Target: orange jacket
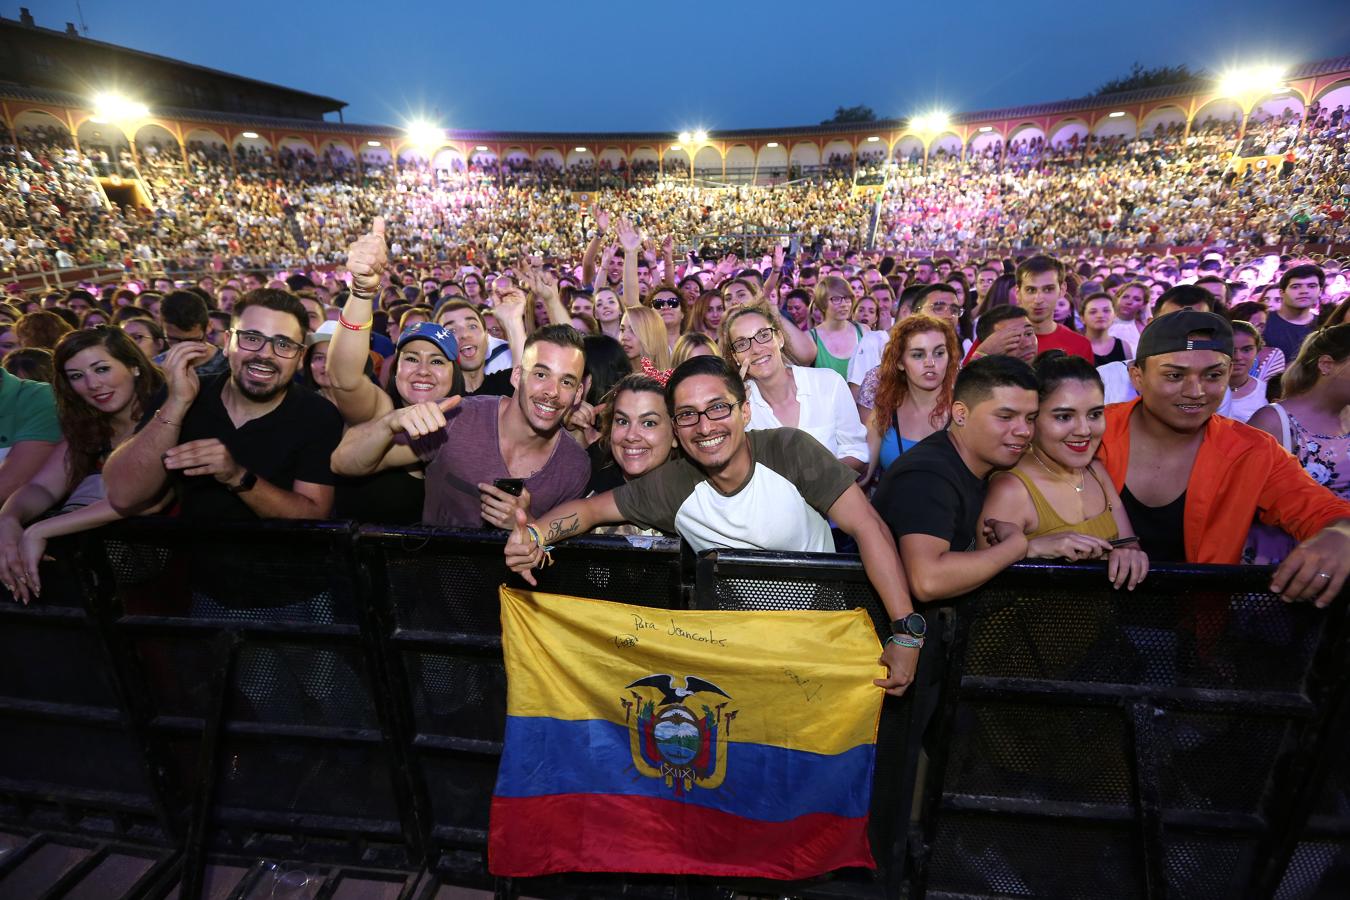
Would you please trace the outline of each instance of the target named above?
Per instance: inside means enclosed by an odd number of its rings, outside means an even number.
[[[1188,483],[1184,512],[1184,535],[1187,563],[1239,564],[1245,540],[1255,518],[1284,530],[1302,542],[1336,520],[1350,518],[1350,504],[1315,482],[1294,458],[1267,433],[1227,417],[1215,415],[1209,419]],[[1106,407],[1107,428],[1098,453],[1118,491],[1124,488],[1130,453],[1129,421],[1138,399]]]

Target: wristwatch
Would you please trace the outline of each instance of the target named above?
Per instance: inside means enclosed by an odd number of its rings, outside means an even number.
[[[236,485],[227,486],[227,490],[231,493],[238,494],[246,492],[254,487],[258,479],[256,474],[251,471],[246,470],[244,474]]]
[[[925,637],[927,629],[926,621],[922,615],[917,612],[912,612],[907,615],[892,622],[891,627],[893,635],[907,635],[921,640]]]

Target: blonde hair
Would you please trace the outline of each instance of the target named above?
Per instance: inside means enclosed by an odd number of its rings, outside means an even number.
[[[624,313],[621,321],[627,324],[637,337],[641,351],[640,355],[648,358],[659,369],[669,369],[671,358],[666,325],[657,312],[647,307],[629,307]]]
[[[715,356],[721,356],[718,342],[702,332],[689,332],[680,336],[675,343],[672,352],[672,368],[677,367],[692,357],[695,350],[700,347],[705,347]]]

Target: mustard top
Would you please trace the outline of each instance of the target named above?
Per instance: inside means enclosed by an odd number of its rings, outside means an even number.
[[[1009,472],[1019,479],[1028,491],[1037,515],[1038,524],[1036,530],[1028,535],[1029,538],[1058,533],[1080,533],[1110,541],[1120,537],[1113,513],[1113,506],[1108,498],[1106,507],[1102,512],[1082,522],[1069,524],[1054,508],[1029,478],[1014,468]],[[1089,466],[1086,471],[1101,487],[1101,482]]]

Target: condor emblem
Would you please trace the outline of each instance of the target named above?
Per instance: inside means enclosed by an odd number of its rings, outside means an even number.
[[[726,745],[736,710],[725,710],[732,698],[718,686],[697,676],[686,676],[683,687],[675,687],[675,678],[668,674],[653,674],[637,680],[627,686],[631,697],[620,700],[630,732],[630,748],[634,766],[641,775],[661,779],[678,797],[695,788],[714,789],[723,783],[726,767]],[[697,711],[689,707],[698,695],[718,695],[726,700],[711,706],[701,701]],[[650,693],[639,693],[635,687],[659,690],[659,700]]]

